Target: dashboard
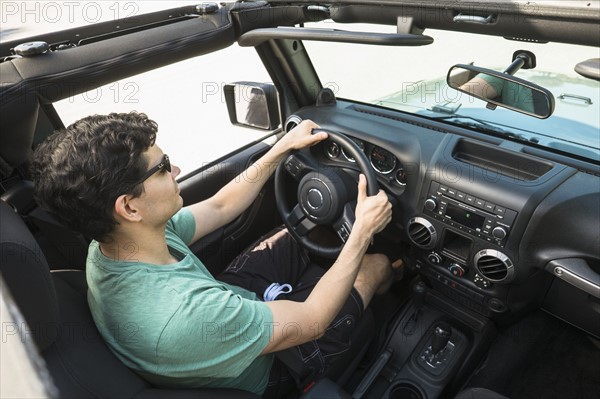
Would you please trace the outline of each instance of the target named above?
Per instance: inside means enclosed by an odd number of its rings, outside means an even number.
[[[471,310],[489,317],[507,318],[524,310],[542,306],[596,335],[600,335],[600,328],[588,318],[598,318],[597,303],[579,303],[580,293],[596,301],[600,298],[600,177],[592,172],[583,170],[537,148],[473,131],[367,105],[338,101],[335,105],[306,107],[294,115],[295,120],[311,119],[323,128],[340,132],[351,138],[366,155],[381,187],[396,201],[393,226],[387,229],[387,236],[407,246],[413,267],[430,281],[434,287]],[[357,169],[354,159],[334,140],[326,140],[310,149],[311,156],[321,163],[351,171]],[[564,302],[559,310],[548,301],[549,294],[562,296]],[[573,267],[575,263],[584,266],[585,272]],[[565,279],[565,269],[574,276]],[[562,276],[555,265],[563,266]]]

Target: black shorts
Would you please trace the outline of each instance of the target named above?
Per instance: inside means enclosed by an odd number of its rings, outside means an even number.
[[[282,294],[276,298],[301,302],[307,298],[325,271],[321,268],[311,264],[307,254],[284,228],[278,228],[256,242],[234,259],[225,271],[217,277],[221,281],[242,287],[254,292],[262,299],[265,291],[272,283],[287,284],[292,285],[292,293]],[[351,293],[339,313],[320,339],[311,341],[293,348],[291,352],[314,372],[316,377],[325,374],[333,361],[350,348],[350,336],[355,326],[364,313],[363,302],[358,292],[353,287]],[[283,397],[291,389],[295,388],[295,383],[286,367],[276,358],[271,371],[268,387],[263,396],[267,398]]]

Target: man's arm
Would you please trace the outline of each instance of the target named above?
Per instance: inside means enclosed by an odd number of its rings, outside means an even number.
[[[328,137],[325,133],[311,135],[312,129],[319,127],[315,123],[309,120],[305,120],[280,139],[268,152],[245,171],[231,181],[213,196],[205,200],[187,207],[193,213],[196,224],[196,229],[191,242],[195,242],[200,238],[233,220],[252,204],[262,188],[272,174],[279,163],[290,151],[313,145]]]
[[[356,211],[356,219],[349,238],[336,261],[318,282],[307,299],[303,302],[284,300],[267,302],[273,316],[273,335],[272,339],[263,351],[264,354],[282,350],[319,338],[324,334],[325,330],[339,312],[349,295],[358,274],[361,262],[373,235],[382,230],[391,221],[391,206],[385,193],[381,190],[376,196],[366,197],[366,179],[361,173],[359,183],[359,190]]]

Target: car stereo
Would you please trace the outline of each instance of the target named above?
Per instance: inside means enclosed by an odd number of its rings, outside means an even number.
[[[441,221],[468,234],[503,247],[516,217],[517,212],[481,198],[457,190],[451,187],[432,181],[424,206],[423,212],[437,220]]]

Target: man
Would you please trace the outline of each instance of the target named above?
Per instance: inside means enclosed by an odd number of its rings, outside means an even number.
[[[352,232],[337,260],[326,273],[310,280],[302,280],[308,264],[307,256],[284,229],[245,252],[215,279],[187,246],[236,218],[253,202],[277,164],[292,150],[316,144],[327,137],[326,133],[310,134],[316,123],[305,121],[284,136],[249,169],[259,172],[254,179],[234,179],[211,198],[184,208],[176,179],[180,171],[155,144],[157,125],[143,114],[133,113],[86,117],[52,136],[36,149],[32,173],[39,203],[74,229],[92,238],[87,261],[88,300],[96,325],[112,351],[129,367],[158,387],[234,387],[270,397],[282,397],[290,375],[280,363],[274,362],[272,353],[294,347],[299,358],[319,374],[324,372],[335,355],[347,349],[350,331],[375,293],[388,288],[392,269],[385,255],[364,255],[371,238],[391,221],[391,206],[384,192],[367,198],[365,177],[360,177],[355,222]]]

